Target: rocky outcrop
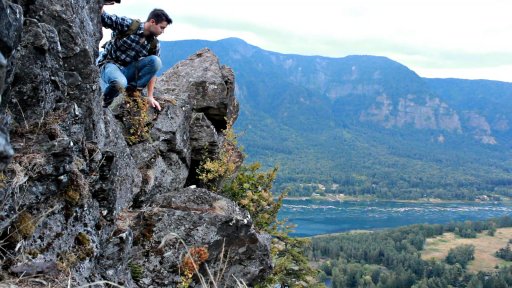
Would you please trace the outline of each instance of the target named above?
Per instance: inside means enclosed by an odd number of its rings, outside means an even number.
[[[162,75],[158,86],[155,90],[155,95],[173,95],[179,105],[184,105],[192,108],[191,120],[186,123],[191,122],[190,146],[191,152],[188,184],[193,184],[195,180],[197,167],[204,158],[217,153],[223,140],[217,136],[218,132],[228,127],[228,121],[235,122],[238,115],[239,105],[234,95],[234,74],[230,68],[218,65],[218,60],[209,49],[203,49],[188,59],[176,64],[175,67]]]
[[[173,193],[159,195],[153,200],[154,205],[159,208],[148,209],[136,216],[137,220],[132,222],[132,229],[135,235],[134,239],[132,265],[144,266],[144,273],[140,282],[145,287],[176,287],[181,281],[177,268],[186,269],[183,264],[188,256],[187,252],[195,248],[203,248],[207,251],[209,260],[207,265],[200,267],[200,273],[204,276],[213,275],[217,279],[222,279],[223,287],[236,287],[234,278],[252,281],[262,277],[271,265],[269,251],[270,236],[257,234],[252,226],[252,222],[248,213],[240,209],[236,204],[229,200],[202,189],[187,188]]]
[[[2,110],[12,116],[11,141],[16,153],[0,181],[0,233],[2,274],[21,275],[45,274],[45,281],[62,281],[69,278],[75,285],[105,280],[128,287],[175,287],[182,279],[184,262],[191,248],[200,249],[206,257],[198,273],[211,280],[209,270],[222,287],[233,282],[234,277],[249,284],[265,276],[271,270],[269,237],[256,231],[248,214],[230,201],[203,189],[187,187],[198,182],[193,172],[201,158],[216,157],[224,137],[221,130],[227,126],[226,119],[236,119],[239,107],[234,94],[234,78],[232,70],[222,65],[210,50],[201,50],[166,73],[159,80],[156,94],[163,106],[162,112],[149,111],[149,140],[134,144],[125,140],[125,123],[110,110],[101,108],[97,69],[94,64],[101,33],[99,22],[100,1],[77,0],[17,1],[19,6],[3,0],[0,15],[14,11],[24,18],[22,30],[16,32],[16,25],[9,25],[12,44],[0,42],[5,60],[1,70],[6,80]],[[200,282],[199,276],[190,279],[192,287]],[[15,35],[21,36],[16,49]],[[14,47],[8,52],[3,51],[4,47]],[[10,19],[2,17],[0,22]]]
[[[251,283],[264,277],[271,266],[270,259],[270,235],[255,233],[250,216],[231,201],[206,190],[189,187],[153,198],[150,205],[141,211],[123,211],[118,216],[117,225],[104,251],[99,257],[102,278],[115,282],[123,281],[125,285],[135,280],[137,285],[143,287],[177,287],[183,280],[185,266],[188,257],[200,248],[206,255],[206,264],[197,267],[200,277],[213,281],[220,287],[236,287],[234,278]],[[132,270],[132,277],[126,277],[126,269]],[[133,277],[133,269],[140,269],[139,275]]]
[[[377,122],[384,126],[389,128],[394,127],[401,127],[410,125],[418,129],[444,130],[450,132],[461,132],[461,122],[457,113],[446,104],[441,102],[439,98],[426,98],[424,105],[417,102],[421,101],[413,95],[409,95],[408,97],[399,99],[398,103],[394,103],[390,96],[384,95],[376,97],[376,103],[366,110],[361,112],[360,117],[360,121],[368,121]]]
[[[508,125],[506,118],[499,116],[492,127],[486,118],[473,111],[462,111],[461,115],[444,103],[438,98],[427,98],[423,100],[413,95],[398,100],[398,103],[394,103],[391,97],[384,94],[375,98],[375,103],[365,110],[360,113],[359,120],[365,122],[375,122],[387,128],[397,127],[400,128],[409,125],[417,129],[424,129],[437,130],[455,133],[460,133],[465,132],[470,134],[476,139],[484,144],[496,144],[497,142],[494,136],[492,135],[493,129],[497,131],[507,131]],[[442,140],[437,142],[444,143],[444,135]]]
[[[486,144],[495,144],[497,143],[495,139],[492,135],[491,125],[488,122],[486,118],[473,111],[469,112],[469,111],[465,113],[465,116],[467,125],[472,131],[474,138],[478,139],[481,143]]]

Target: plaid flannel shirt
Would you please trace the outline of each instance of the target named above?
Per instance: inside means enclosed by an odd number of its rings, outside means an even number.
[[[101,22],[104,27],[112,30],[111,40],[106,45],[98,60],[99,66],[106,62],[112,62],[120,66],[124,67],[144,57],[149,56],[149,52],[153,38],[146,38],[144,35],[144,22],[142,22],[136,32],[123,38],[119,39],[115,38],[118,34],[128,30],[133,20],[127,17],[121,17],[103,12],[101,16]],[[160,56],[160,43],[158,42],[155,55]]]

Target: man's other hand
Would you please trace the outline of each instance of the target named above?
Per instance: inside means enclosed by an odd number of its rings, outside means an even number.
[[[155,108],[159,111],[161,111],[161,107],[158,101],[157,101],[152,97],[148,97],[147,102],[148,100],[148,104],[152,107]]]

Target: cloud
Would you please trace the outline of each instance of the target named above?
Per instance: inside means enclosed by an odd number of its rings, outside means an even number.
[[[276,0],[243,1],[225,0],[210,1],[192,0],[163,1],[147,0],[142,3],[136,0],[123,0],[122,5],[108,8],[120,15],[144,18],[153,7],[163,8],[170,14],[175,23],[161,36],[163,40],[199,39],[216,40],[231,37],[238,37],[263,49],[284,53],[338,57],[356,54],[363,54],[385,56],[398,61],[421,74],[427,71],[435,76],[437,70],[442,75],[469,70],[461,75],[473,75],[479,70],[481,74],[471,78],[486,78],[512,82],[512,21],[509,15],[512,10],[512,1],[498,0],[325,0],[306,1]],[[453,74],[452,77],[466,77]]]

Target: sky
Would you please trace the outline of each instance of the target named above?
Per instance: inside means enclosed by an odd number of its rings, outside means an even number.
[[[401,63],[423,77],[437,78],[485,79],[512,82],[512,0],[336,0],[201,0],[122,0],[120,4],[104,7],[108,13],[145,20],[153,8],[162,8],[173,18],[173,23],[159,39],[165,41],[192,39],[213,40],[236,37],[263,49],[286,54],[315,55],[340,58],[350,55],[369,55],[384,56]]]

